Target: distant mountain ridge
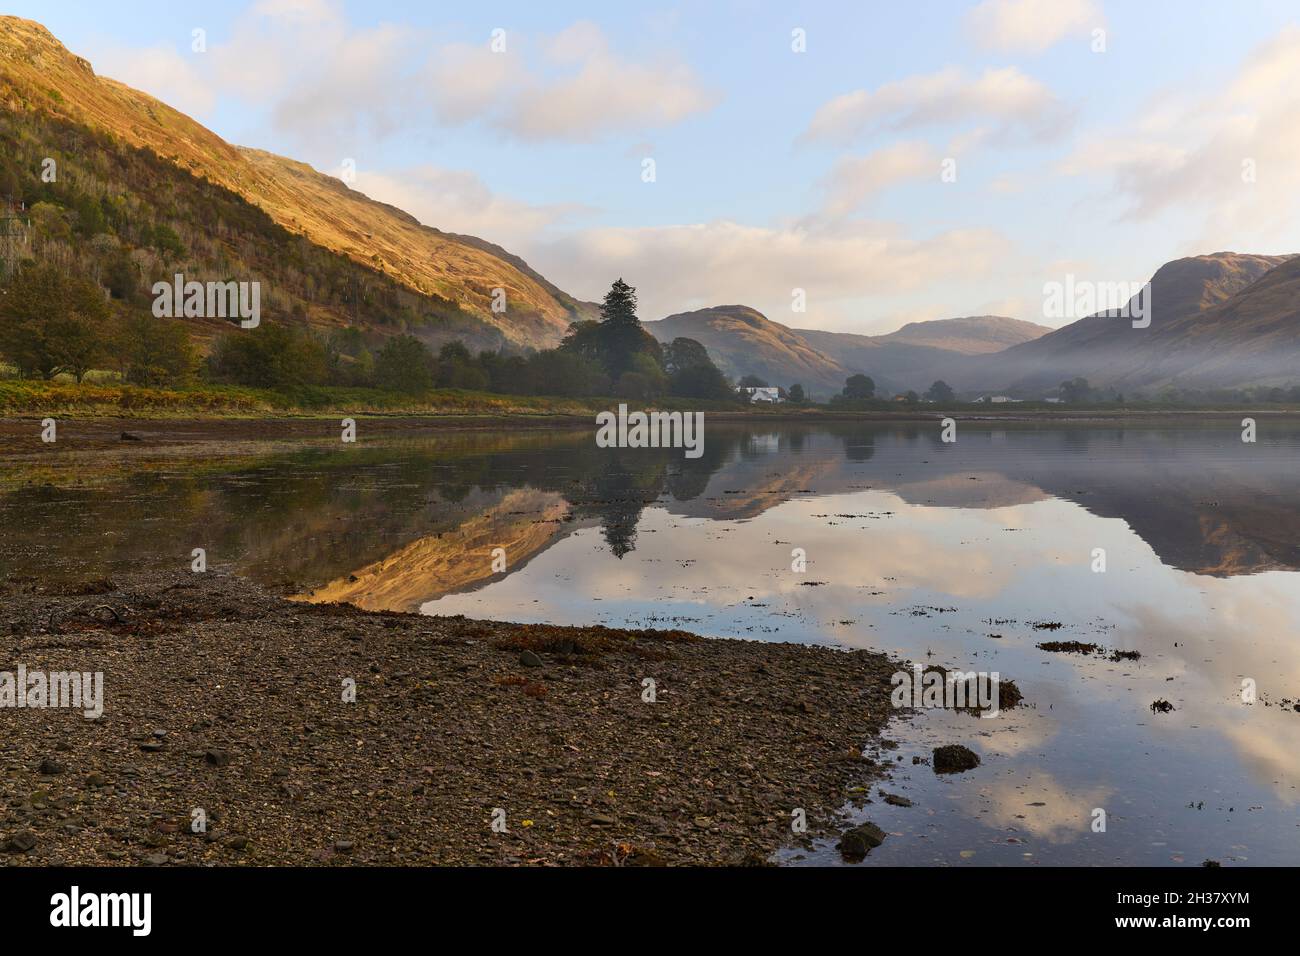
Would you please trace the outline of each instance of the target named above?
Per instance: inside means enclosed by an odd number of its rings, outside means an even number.
[[[1074,377],[1088,378],[1090,384],[1132,390],[1177,385],[1204,387],[1234,387],[1257,384],[1288,384],[1300,381],[1300,367],[1295,363],[1300,344],[1300,288],[1295,283],[1297,263],[1292,256],[1267,256],[1224,252],[1175,260],[1160,267],[1150,280],[1151,323],[1148,328],[1134,328],[1131,319],[1104,312],[1085,317],[1032,341],[963,362],[950,371],[954,386],[966,389],[993,389],[1030,394]]]
[[[1031,322],[996,316],[977,316],[911,323],[890,334],[876,336],[789,328],[746,306],[723,306],[675,315],[646,325],[662,341],[681,335],[700,340],[729,375],[755,374],[783,387],[799,381],[811,395],[825,397],[839,391],[846,376],[861,371],[876,380],[878,396],[924,387],[942,378],[966,397],[1001,392],[1024,398],[1054,397],[1062,381],[1083,377],[1094,387],[1131,394],[1155,394],[1167,388],[1203,390],[1300,385],[1300,256],[1221,252],[1175,260],[1160,267],[1150,280],[1150,325],[1136,329],[1130,317],[1110,312],[1093,314],[1054,330]]]
[[[978,316],[910,323],[895,332],[877,336],[792,328],[772,320],[751,307],[731,304],[677,314],[645,325],[662,343],[680,336],[695,339],[705,346],[723,371],[735,378],[751,373],[783,388],[799,382],[811,396],[826,397],[840,392],[847,377],[858,372],[870,375],[877,384],[878,393],[927,388],[943,368],[959,357],[990,352],[1046,334],[1050,329],[1020,320],[996,316]]]

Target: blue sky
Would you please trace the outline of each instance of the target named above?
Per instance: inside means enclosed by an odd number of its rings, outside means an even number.
[[[98,69],[183,109],[232,142],[269,149],[335,173],[354,162],[356,188],[407,209],[430,225],[500,241],[572,293],[595,299],[617,274],[640,287],[643,319],[723,302],[746,302],[787,325],[880,333],[912,320],[992,312],[1043,322],[1042,285],[1070,274],[1100,281],[1140,281],[1170,258],[1225,249],[1265,253],[1300,252],[1294,207],[1300,186],[1300,12],[1293,3],[1250,0],[1241,3],[1078,0],[886,3],[417,3],[266,0],[247,2],[23,3],[7,11],[38,20]],[[795,29],[806,32],[806,52],[791,49]],[[805,290],[806,312],[792,309],[795,288]],[[194,52],[191,31],[202,28],[207,48]],[[488,47],[497,29],[505,31],[502,52]],[[646,158],[655,162],[654,182],[642,181]]]

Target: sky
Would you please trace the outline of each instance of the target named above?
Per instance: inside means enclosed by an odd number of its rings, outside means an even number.
[[[620,276],[638,288],[643,320],[722,303],[751,305],[786,326],[878,334],[912,321],[996,313],[1059,327],[1073,316],[1045,315],[1045,282],[1142,282],[1169,259],[1227,250],[1271,254],[1300,252],[1300,8],[1291,0],[1038,0],[791,2],[582,3],[276,0],[198,2],[10,0],[4,11],[39,21],[98,70],[180,108],[229,141],[298,158],[442,230],[478,235],[514,251],[567,292],[594,301]]]

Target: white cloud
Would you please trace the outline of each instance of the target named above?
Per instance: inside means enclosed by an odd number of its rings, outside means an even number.
[[[1261,252],[1279,242],[1295,242],[1294,222],[1300,196],[1300,166],[1294,160],[1300,153],[1300,27],[1291,26],[1252,52],[1229,82],[1218,82],[1207,96],[1169,95],[1152,102],[1128,129],[1093,130],[1059,168],[1063,174],[1109,176],[1114,193],[1128,204],[1123,219],[1139,221],[1166,215],[1189,216],[1201,222],[1200,233],[1187,238],[1186,249],[1235,248]]]
[[[489,114],[504,100],[513,96],[529,82],[522,60],[516,55],[493,53],[486,45],[448,44],[435,51],[427,70],[427,82],[438,119],[448,125],[464,124]]]
[[[954,66],[931,74],[917,75],[884,84],[873,91],[859,90],[836,97],[819,108],[802,137],[805,141],[848,142],[877,129],[901,130],[974,121],[997,122],[997,135],[1035,140],[1049,140],[1064,132],[1071,122],[1074,114],[1040,82],[1012,67],[989,69],[974,79]]]
[[[1091,33],[1092,29],[1104,27],[1104,19],[1100,10],[1093,0],[985,0],[967,14],[966,28],[983,47],[1001,52],[1041,53],[1067,36]]]
[[[879,191],[903,181],[931,177],[939,183],[940,158],[926,143],[914,141],[902,141],[861,156],[843,156],[821,183],[825,196],[822,213],[832,217],[843,216],[856,210]]]
[[[687,65],[670,56],[643,62],[620,57],[597,25],[582,20],[553,35],[530,37],[511,31],[505,52],[493,53],[485,36],[482,43],[448,43],[431,49],[426,35],[388,22],[364,29],[351,26],[341,5],[333,0],[263,0],[236,20],[230,38],[189,62],[173,51],[122,51],[121,62],[131,67],[124,79],[140,78],[144,87],[178,99],[185,94],[208,109],[219,94],[268,107],[273,128],[305,144],[354,154],[362,150],[345,144],[364,138],[382,138],[398,130],[481,123],[520,140],[587,142],[614,132],[664,127],[711,108],[715,99]],[[167,82],[157,82],[154,74],[166,74]]]
[[[401,129],[425,130],[476,123],[523,141],[589,142],[622,131],[642,132],[671,125],[712,108],[717,98],[686,64],[672,55],[633,60],[614,51],[599,25],[581,20],[555,34],[530,36],[511,30],[505,52],[492,52],[486,34],[481,43],[433,44],[427,34],[388,22],[365,28],[353,27],[337,0],[261,0],[235,19],[228,41],[217,43],[210,37],[208,52],[188,55],[167,47],[140,49],[107,46],[96,55],[111,74],[189,112],[206,113],[224,96],[267,111],[272,128],[309,147],[356,155],[363,140],[383,138]]]
[[[282,91],[272,111],[274,125],[301,141],[321,146],[334,143],[341,139],[388,135],[401,127],[413,108],[419,108],[419,100],[410,93],[394,63],[399,62],[410,41],[397,27],[381,26],[347,37],[321,54],[317,65],[302,70],[298,79]]]
[[[547,56],[555,62],[565,64],[579,64],[592,57],[602,55],[608,52],[608,42],[599,26],[591,21],[578,21],[563,30],[545,42],[544,46]]]
[[[639,64],[625,61],[601,49],[587,54],[577,73],[548,81],[532,83],[516,97],[497,124],[525,140],[548,140],[587,141],[614,131],[664,127],[711,108],[716,98],[701,87],[689,66],[678,63]]]
[[[613,132],[666,127],[711,108],[717,97],[705,89],[688,66],[670,57],[643,63],[622,58],[613,52],[603,31],[594,23],[580,20],[554,35],[539,38],[540,58],[526,60],[527,38],[514,37],[505,53],[492,53],[486,47],[450,46],[437,51],[433,71],[436,103],[445,122],[481,120],[515,138],[530,141],[588,142]]]
[[[409,213],[425,224],[447,232],[475,235],[515,250],[534,240],[553,225],[591,211],[577,204],[534,205],[494,193],[475,173],[427,165],[395,173],[378,173],[358,170],[354,188],[376,200],[391,204]]]
[[[853,222],[826,229],[750,226],[727,221],[641,228],[597,228],[538,245],[528,251],[527,259],[561,287],[580,297],[599,297],[610,277],[621,275],[639,288],[643,318],[658,318],[678,311],[725,303],[747,303],[779,320],[814,327],[824,327],[813,313],[824,309],[836,313],[849,303],[921,289],[929,283],[979,277],[1009,254],[1009,243],[1002,235],[987,229],[952,230],[924,239],[905,238],[888,225]],[[794,316],[789,312],[793,288],[806,289],[811,314]]]
[[[95,66],[103,75],[111,77],[131,87],[150,94],[183,113],[200,118],[211,111],[215,103],[215,96],[209,83],[205,81],[191,60],[174,49],[163,46],[140,49],[129,49],[114,45],[101,47]]]

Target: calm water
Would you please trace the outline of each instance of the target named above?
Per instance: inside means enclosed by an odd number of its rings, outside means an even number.
[[[88,466],[31,484],[32,472],[11,466],[0,484],[0,573],[57,577],[99,575],[141,566],[188,567],[190,549],[205,546],[211,562],[313,600],[347,600],[365,607],[561,623],[680,627],[706,634],[884,650],[903,658],[1014,677],[1028,704],[991,721],[928,710],[893,725],[895,773],[883,788],[913,800],[907,809],[872,801],[858,812],[892,834],[864,863],[950,865],[1300,863],[1300,639],[1300,429],[1264,423],[1258,444],[1243,445],[1237,428],[982,427],[964,422],[955,445],[941,444],[937,426],[709,428],[701,460],[662,450],[598,450],[591,433],[449,436],[209,463],[171,459]],[[967,743],[984,761],[974,772],[943,778],[910,760],[950,741]],[[1044,652],[1037,643],[1076,640],[1142,653],[1138,662]],[[832,847],[786,856],[787,862],[836,862]],[[1242,703],[1242,678],[1258,682],[1259,703]],[[1106,809],[1107,832],[1091,832],[1092,810]],[[808,556],[805,573],[790,570],[795,547]],[[507,569],[493,572],[493,548],[505,548]],[[1096,548],[1106,550],[1106,572],[1092,570]],[[1173,713],[1152,714],[1157,697],[1173,702]]]

